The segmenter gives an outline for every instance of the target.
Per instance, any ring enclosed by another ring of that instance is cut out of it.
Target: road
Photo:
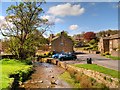
[[[98,54],[78,54],[77,57],[78,57],[78,61],[81,61],[81,63],[87,63],[86,60],[88,58],[92,58],[93,63],[96,64],[106,67],[111,69],[118,70],[120,71],[120,66],[119,68],[120,61],[118,60],[112,60],[103,56],[102,56]]]

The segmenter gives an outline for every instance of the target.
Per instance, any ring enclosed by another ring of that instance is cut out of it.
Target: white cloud
[[[95,2],[91,2],[90,5],[94,6],[96,3]]]
[[[56,18],[55,20],[56,24],[58,22],[63,22],[63,20],[59,18]]]
[[[83,7],[82,9],[80,5],[73,5],[69,3],[65,3],[67,4],[61,4],[56,6],[50,7],[47,13],[51,14],[55,16],[62,16],[60,17],[69,16],[74,16],[83,14],[85,11],[85,10]]]
[[[4,16],[0,16],[0,27],[7,22],[5,22],[5,17]]]
[[[80,27],[77,25],[72,25],[68,28],[71,30],[76,30]]]
[[[47,24],[48,23],[52,24],[56,22],[57,23],[64,21],[63,20],[59,18],[57,18],[54,16],[49,15],[45,15],[40,17],[43,19],[47,19],[48,20]]]
[[[3,25],[7,25],[7,24],[12,27],[13,27],[15,26],[11,23],[13,22],[6,21],[5,17],[4,16],[0,16],[0,27],[1,29]]]

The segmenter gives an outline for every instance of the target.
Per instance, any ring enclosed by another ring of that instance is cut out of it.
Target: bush
[[[92,86],[92,85],[91,81],[90,81],[88,76],[84,75],[81,77],[81,79],[80,84],[82,88],[91,88]]]
[[[69,67],[68,69],[68,73],[69,72],[71,77],[74,78],[75,78],[75,74],[77,73],[73,68]]]
[[[105,52],[105,55],[110,55],[109,52]]]
[[[11,77],[12,79],[17,78],[19,82],[19,79],[21,81],[25,81],[33,70],[32,67],[34,66],[30,65],[26,65],[25,59],[24,61],[23,61],[12,59],[3,59],[0,61],[2,66],[2,71],[0,71],[0,73],[4,73],[3,74],[1,78],[2,80],[1,79],[2,87],[0,87],[0,89],[3,88],[11,87],[11,86],[14,81],[13,79],[11,82]]]
[[[92,45],[96,43],[96,41],[97,40],[93,39],[88,43]]]
[[[32,60],[35,60],[35,57],[30,57],[25,60],[21,60],[22,62],[28,65],[32,65]]]
[[[78,74],[76,74],[75,77],[76,82],[80,82],[82,79],[82,75],[84,74],[80,73]]]
[[[105,52],[105,53],[100,54],[103,56],[110,55],[109,52]]]

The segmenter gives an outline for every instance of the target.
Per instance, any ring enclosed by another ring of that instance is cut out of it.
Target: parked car
[[[74,54],[69,53],[67,54],[60,54],[58,58],[60,60],[73,60],[77,59],[77,56]]]
[[[59,53],[55,53],[57,54],[52,55],[52,58],[58,58],[59,57]]]
[[[60,54],[61,55],[64,55],[66,53],[62,52],[60,53],[56,53],[52,55],[52,58],[58,58]]]

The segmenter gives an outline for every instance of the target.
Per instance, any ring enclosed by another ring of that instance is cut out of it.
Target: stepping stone
[[[50,88],[50,86],[47,86],[47,88]]]
[[[51,69],[50,72],[53,72]]]
[[[43,83],[43,81],[41,80],[37,82]]]
[[[52,80],[51,83],[52,84],[53,84],[57,85],[56,80]]]
[[[54,76],[51,76],[51,78],[54,78]]]
[[[29,83],[33,83],[35,82],[31,82]]]
[[[20,86],[23,87],[24,87],[24,85]]]

